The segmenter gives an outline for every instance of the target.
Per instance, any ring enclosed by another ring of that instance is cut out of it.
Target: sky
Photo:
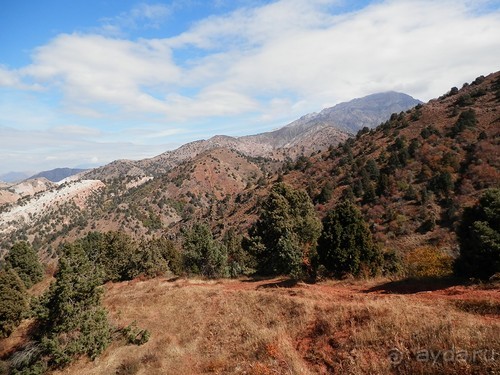
[[[59,167],[96,166],[118,159],[140,159],[154,156],[188,142],[221,134],[236,136],[259,133],[281,127],[305,114],[373,93],[393,90],[406,93],[424,101],[440,96],[453,87],[500,69],[500,0],[375,0],[371,1],[325,0],[204,0],[140,1],[130,0],[1,0],[0,5],[0,174],[12,171],[40,171]]]

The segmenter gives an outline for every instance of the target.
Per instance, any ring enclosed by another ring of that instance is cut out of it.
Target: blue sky
[[[101,164],[120,158],[136,159],[153,156],[187,142],[219,134],[244,135],[275,129],[305,114],[357,97],[388,90],[402,91],[424,101],[439,96],[451,87],[498,70],[500,59],[500,0],[380,0],[374,1],[310,0],[252,1],[247,0],[181,1],[85,0],[2,0],[0,7],[0,174],[15,170],[37,171],[56,167]]]

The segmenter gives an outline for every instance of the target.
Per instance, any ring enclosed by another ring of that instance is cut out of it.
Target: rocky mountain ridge
[[[324,150],[331,146],[344,141],[365,126],[371,128],[388,119],[391,114],[401,112],[422,102],[405,94],[394,92],[387,92],[370,95],[337,105],[323,110],[319,113],[308,114],[277,130],[254,135],[236,137],[217,135],[207,140],[200,140],[188,143],[175,150],[163,153],[155,157],[137,161],[125,160],[119,160],[86,173],[84,178],[93,179],[110,180],[124,175],[133,178],[148,176],[158,176],[165,173],[173,167],[208,150],[224,147],[240,152],[251,157],[261,157],[278,160],[292,159],[300,155]]]

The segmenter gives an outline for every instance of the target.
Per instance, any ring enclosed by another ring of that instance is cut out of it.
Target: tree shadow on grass
[[[296,287],[299,282],[299,280],[291,279],[284,279],[280,280],[275,280],[271,282],[263,284],[257,287],[257,289],[278,288],[291,288]]]
[[[384,283],[365,290],[362,292],[369,293],[376,292],[386,294],[412,294],[429,291],[443,290],[452,287],[452,286],[465,285],[464,280],[448,277],[446,278],[419,278],[421,279],[412,278]]]

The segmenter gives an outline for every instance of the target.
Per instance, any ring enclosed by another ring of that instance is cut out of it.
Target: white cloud
[[[106,135],[100,135],[93,138],[90,136],[91,130],[87,129],[87,135],[75,133],[75,128],[70,126],[66,129],[61,128],[33,131],[26,131],[5,127],[0,127],[0,161],[0,174],[15,170],[45,170],[63,166],[73,167],[88,163],[94,164],[98,162],[105,163],[118,159],[140,159],[153,156],[163,152],[173,146],[167,143],[147,144],[139,144],[128,141],[110,140],[106,141]],[[85,132],[85,128],[79,130]]]
[[[114,17],[101,19],[102,25],[99,30],[105,34],[115,36],[122,36],[126,34],[127,30],[135,30],[141,28],[151,28],[156,29],[172,14],[172,7],[164,4],[152,4],[142,3],[129,10],[131,11],[124,12]]]
[[[233,37],[239,42],[223,54],[214,55],[215,63],[211,63],[211,56],[206,57],[194,70],[198,75],[211,76],[206,70],[214,66],[218,86],[250,95],[291,93],[311,104],[318,101],[333,104],[338,101],[382,90],[395,89],[408,92],[422,99],[429,99],[443,93],[450,85],[497,69],[500,58],[500,13],[478,14],[473,7],[474,3],[451,1],[388,1],[375,4],[352,14],[337,16],[324,15],[324,2],[314,3],[297,0],[277,2],[257,9],[238,11],[228,16],[211,18],[200,23],[191,30],[170,41],[171,46],[191,45],[210,51],[218,48]],[[220,75],[220,66],[225,67],[224,73]]]
[[[0,67],[0,87],[13,87],[20,86],[20,82],[19,78],[16,73],[5,68],[1,66]]]
[[[23,69],[23,74],[51,86],[56,86],[62,90],[67,101],[76,107],[106,104],[120,106],[119,110],[147,112],[165,112],[167,108],[163,100],[147,93],[145,89],[158,91],[160,95],[165,95],[170,85],[174,85],[178,81],[180,72],[171,59],[171,51],[163,46],[153,41],[142,40],[137,42],[107,38],[97,35],[63,34],[48,44],[36,50],[33,57],[33,64]]]
[[[62,126],[58,126],[50,128],[50,131],[58,135],[68,136],[89,137],[97,137],[103,134],[100,130],[88,127],[76,125],[64,125]]]
[[[500,56],[500,13],[477,13],[477,3],[467,1],[391,0],[375,3],[354,13],[335,15],[331,11],[339,1],[317,0],[283,0],[256,7],[245,7],[228,14],[204,19],[185,32],[173,38],[131,41],[97,35],[75,34],[59,36],[48,44],[35,50],[32,64],[20,72],[37,82],[59,87],[63,93],[67,108],[94,116],[135,112],[163,115],[165,119],[176,120],[216,116],[233,116],[244,113],[263,111],[270,106],[266,101],[293,99],[291,103],[307,103],[301,107],[318,109],[322,106],[379,91],[393,89],[403,91],[425,100],[441,95],[450,86],[496,69]],[[155,20],[156,10],[163,18],[170,10],[160,6],[143,4],[118,18]],[[0,71],[0,81],[13,81],[13,76]],[[184,59],[177,57],[187,53],[190,58]]]

